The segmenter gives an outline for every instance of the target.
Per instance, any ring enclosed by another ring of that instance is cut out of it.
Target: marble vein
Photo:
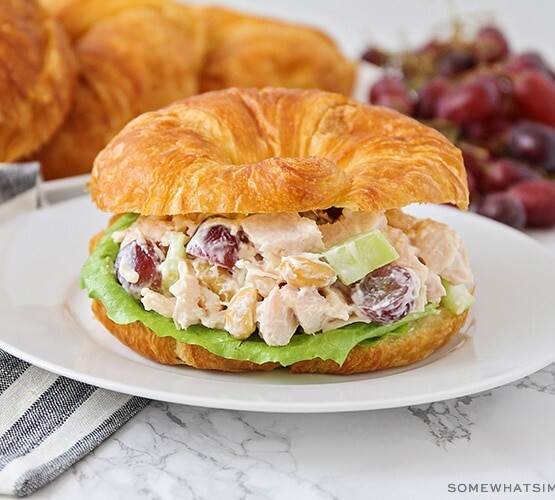
[[[456,399],[415,406],[408,407],[408,411],[422,422],[426,426],[436,445],[445,448],[448,444],[452,444],[456,441],[461,440],[471,441],[473,421],[469,414],[468,408],[472,405],[477,398],[489,397],[492,392],[488,392],[470,396],[466,396]]]
[[[520,389],[530,389],[554,396],[555,396],[555,362],[547,367],[529,376],[510,384]]]

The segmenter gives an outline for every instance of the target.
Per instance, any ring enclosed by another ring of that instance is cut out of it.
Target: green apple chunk
[[[368,232],[354,236],[330,248],[323,253],[325,259],[335,270],[341,282],[347,286],[361,279],[369,273],[376,269],[396,260],[399,256],[396,250],[379,229]]]
[[[446,295],[441,300],[441,304],[454,314],[458,315],[463,313],[467,309],[475,302],[475,299],[465,284],[454,285],[442,278],[442,284],[446,291]]]

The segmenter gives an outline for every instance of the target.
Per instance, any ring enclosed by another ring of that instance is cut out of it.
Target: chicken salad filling
[[[438,304],[446,294],[446,287],[461,287],[465,290],[472,286],[473,280],[465,247],[457,233],[445,225],[434,221],[417,219],[398,210],[383,212],[355,212],[334,209],[307,213],[256,214],[245,216],[216,216],[196,215],[165,217],[141,216],[127,228],[112,234],[113,241],[120,245],[114,268],[117,281],[146,309],[172,319],[177,328],[185,330],[192,325],[224,330],[237,339],[245,339],[256,333],[270,346],[286,346],[295,334],[317,334],[357,322],[388,325],[412,313],[423,312],[427,304]]]

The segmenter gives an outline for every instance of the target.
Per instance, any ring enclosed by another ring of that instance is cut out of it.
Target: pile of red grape
[[[506,38],[497,27],[487,26],[479,30],[472,40],[462,37],[457,30],[450,40],[432,40],[422,47],[413,51],[400,53],[388,53],[376,47],[369,48],[362,57],[365,61],[384,68],[385,72],[369,91],[369,100],[373,104],[391,107],[440,130],[463,151],[471,197],[471,208],[484,215],[521,229],[525,227],[552,227],[555,223],[555,74],[539,54],[531,52],[516,54],[511,52]]]

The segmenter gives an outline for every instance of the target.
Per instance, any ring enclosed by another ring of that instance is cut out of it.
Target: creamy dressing
[[[353,236],[376,229],[381,230],[400,256],[395,263],[408,269],[418,285],[408,300],[413,303],[411,312],[421,312],[429,302],[438,303],[445,292],[440,276],[454,284],[473,284],[467,253],[460,236],[446,225],[430,220],[420,220],[396,210],[374,213],[344,211],[336,222],[318,220],[295,213],[260,214],[237,218],[198,216],[175,216],[171,218],[140,217],[128,229],[114,233],[113,239],[123,246],[133,241],[153,240],[161,247],[167,248],[177,232],[185,234],[185,244],[197,244],[213,225],[223,225],[234,235],[241,236],[234,266],[227,269],[203,258],[187,254],[178,262],[175,282],[164,291],[145,288],[140,292],[143,306],[173,320],[178,328],[187,329],[190,325],[201,324],[207,327],[225,329],[236,338],[246,338],[256,331],[268,345],[286,345],[295,333],[315,334],[356,322],[372,322],[353,303],[346,288],[338,282],[334,270],[323,260],[322,251]],[[131,283],[137,283],[139,276],[128,264],[121,262],[119,274]],[[220,261],[224,259],[226,250],[224,246],[210,249]]]

